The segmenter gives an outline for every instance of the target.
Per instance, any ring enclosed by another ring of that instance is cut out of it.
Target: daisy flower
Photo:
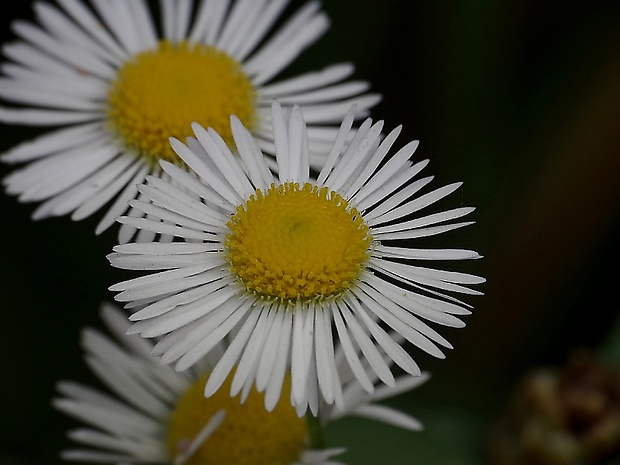
[[[469,306],[451,294],[480,294],[468,287],[485,281],[478,276],[424,267],[416,261],[477,259],[479,255],[471,250],[411,248],[412,240],[453,230],[472,223],[458,220],[474,210],[468,206],[420,215],[421,211],[458,189],[460,182],[419,194],[433,177],[414,178],[428,163],[409,161],[418,144],[416,140],[387,156],[400,131],[400,126],[382,137],[383,123],[366,120],[360,125],[350,143],[346,143],[353,120],[354,109],[344,119],[334,145],[316,179],[310,177],[308,135],[299,106],[288,112],[274,101],[272,118],[279,175],[272,175],[254,139],[238,118],[231,117],[232,132],[240,157],[234,158],[216,131],[193,124],[194,136],[186,144],[171,138],[172,148],[192,170],[191,174],[164,160],[161,167],[184,191],[159,178],[151,177],[139,190],[151,202],[133,201],[132,206],[154,218],[119,217],[121,223],[179,238],[171,243],[133,243],[117,245],[108,257],[113,266],[130,270],[159,271],[110,286],[117,300],[131,310],[132,332],[147,337],[165,336],[154,348],[165,363],[175,362],[176,369],[184,371],[227,335],[233,338],[206,385],[205,395],[213,395],[236,365],[231,389],[233,395],[254,379],[259,389],[266,389],[266,398],[277,397],[286,371],[290,370],[294,405],[315,404],[318,393],[327,404],[343,405],[342,385],[335,364],[333,339],[340,340],[347,363],[364,389],[372,393],[373,387],[361,365],[364,359],[383,383],[394,387],[394,377],[378,348],[412,377],[421,375],[417,364],[389,330],[433,356],[444,358],[441,347],[452,347],[428,322],[458,328],[465,324],[457,317],[471,313]],[[319,390],[308,391],[316,381]]]
[[[310,2],[295,12],[287,10],[287,0],[199,0],[160,0],[160,9],[152,9],[145,0],[92,0],[92,5],[82,0],[58,0],[58,5],[39,1],[34,4],[36,24],[17,19],[11,26],[18,39],[2,47],[7,61],[1,64],[0,97],[10,104],[0,108],[0,123],[54,127],[48,132],[11,148],[0,157],[3,162],[21,165],[4,180],[5,191],[22,201],[40,203],[33,213],[33,219],[67,215],[78,221],[106,207],[95,233],[106,231],[127,208],[127,202],[138,195],[136,187],[148,175],[158,175],[160,158],[176,164],[183,164],[167,143],[169,135],[181,139],[191,135],[190,124],[194,122],[216,129],[228,144],[232,144],[228,118],[233,113],[251,130],[264,153],[272,155],[274,150],[268,101],[277,97],[282,103],[301,104],[309,126],[310,163],[320,163],[326,146],[332,143],[339,122],[353,101],[358,105],[360,118],[379,100],[377,95],[365,94],[367,82],[345,81],[353,72],[352,65],[344,63],[277,82],[271,81],[308,47],[319,39],[330,25],[318,2]],[[118,233],[120,242],[127,242],[136,231],[128,227]],[[145,233],[143,241],[153,239]],[[129,215],[142,214],[134,209]]]
[[[264,409],[262,395],[253,388],[245,390],[240,399],[221,392],[208,399],[203,396],[203,386],[222,347],[216,346],[212,352],[187,371],[179,373],[150,355],[152,343],[138,336],[125,334],[129,324],[120,309],[105,303],[100,311],[115,340],[92,328],[83,330],[82,343],[88,365],[111,393],[74,382],[62,381],[57,386],[60,396],[52,401],[58,410],[88,425],[69,432],[70,439],[87,447],[63,451],[62,458],[72,461],[106,463],[134,463],[207,465],[211,464],[262,465],[269,463],[308,465],[336,465],[330,458],[343,452],[343,448],[320,448],[312,446],[312,422],[319,419],[299,417],[289,401],[280,401],[271,412]],[[371,418],[377,418],[372,411],[384,407],[371,404],[362,396],[352,393],[350,411]],[[418,421],[405,414],[391,415],[392,423],[414,431],[420,428]],[[327,410],[320,417],[320,423],[326,424],[350,412],[344,410],[337,415]],[[396,389],[387,395],[398,394]]]

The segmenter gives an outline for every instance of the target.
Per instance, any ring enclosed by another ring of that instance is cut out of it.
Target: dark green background
[[[455,345],[446,360],[436,360],[413,351],[422,368],[433,372],[427,385],[392,402],[423,420],[427,430],[414,434],[360,420],[346,420],[328,429],[328,443],[350,447],[345,459],[352,465],[387,463],[393,465],[484,464],[488,432],[502,411],[514,383],[533,366],[562,364],[574,346],[596,347],[606,336],[617,315],[620,133],[620,2],[561,0],[501,0],[407,1],[333,0],[322,3],[333,22],[330,31],[285,73],[291,75],[347,60],[357,64],[356,77],[372,82],[372,90],[385,96],[374,112],[375,119],[385,119],[387,130],[403,123],[399,146],[415,138],[421,141],[416,157],[432,159],[425,173],[436,174],[435,187],[462,179],[464,186],[441,206],[477,205],[475,226],[437,238],[439,246],[473,248],[486,256],[480,261],[447,266],[486,276],[485,296],[467,300],[476,306],[464,329],[440,331]],[[76,224],[64,217],[34,223],[28,218],[34,208],[2,194],[0,282],[0,465],[59,464],[58,451],[70,445],[64,432],[77,424],[50,408],[56,379],[94,380],[82,363],[77,336],[84,325],[100,326],[97,310],[101,301],[113,298],[107,287],[125,276],[108,266],[105,256],[116,242],[114,231],[95,238],[93,233],[98,216]],[[8,26],[12,17],[30,17],[30,2],[25,1],[2,6],[0,29],[3,42],[14,38]],[[0,151],[38,131],[3,125],[0,129]],[[2,165],[0,175],[8,174],[11,168]]]

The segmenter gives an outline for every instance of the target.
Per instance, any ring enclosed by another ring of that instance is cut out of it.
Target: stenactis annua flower
[[[92,328],[83,329],[82,344],[88,365],[111,393],[76,382],[62,381],[57,386],[60,396],[52,401],[57,409],[87,425],[69,432],[69,438],[87,448],[66,450],[61,454],[64,459],[83,462],[209,465],[233,464],[237,465],[290,464],[336,465],[330,458],[341,453],[345,449],[313,447],[314,428],[335,420],[343,415],[354,414],[376,419],[386,418],[389,423],[415,431],[421,428],[417,420],[402,412],[391,413],[387,407],[372,403],[357,391],[348,394],[349,406],[342,412],[327,410],[318,418],[299,417],[288,400],[283,398],[270,413],[263,406],[262,395],[250,386],[240,397],[231,397],[224,390],[210,398],[203,397],[203,386],[222,348],[218,346],[191,369],[179,373],[150,355],[152,343],[136,335],[124,335],[129,325],[125,315],[113,305],[103,304],[101,313],[114,338]],[[397,389],[383,393],[387,396],[398,394]],[[412,389],[417,385],[409,383],[404,389]]]
[[[18,19],[11,27],[19,39],[2,47],[8,60],[1,65],[0,98],[17,105],[0,106],[0,123],[55,127],[52,131],[22,143],[2,154],[1,161],[23,165],[3,180],[6,191],[23,202],[41,202],[32,214],[34,219],[66,215],[77,221],[108,207],[95,232],[105,232],[127,208],[127,202],[137,195],[136,187],[148,174],[159,174],[159,159],[181,163],[168,144],[168,137],[182,138],[191,135],[191,122],[214,128],[230,143],[229,115],[234,114],[252,131],[264,153],[274,153],[268,101],[277,97],[282,103],[302,104],[309,127],[311,159],[319,163],[326,144],[331,144],[340,121],[353,101],[357,103],[361,117],[380,99],[377,95],[364,94],[369,84],[359,81],[342,82],[353,73],[352,65],[344,63],[277,82],[270,82],[325,32],[330,23],[317,2],[310,2],[295,12],[287,12],[287,0],[201,0],[194,5],[191,0],[161,0],[159,11],[152,11],[145,0],[93,0],[91,7],[82,0],[58,0],[59,6],[43,2],[33,4],[38,25]],[[118,240],[128,242],[135,231],[125,226]],[[271,31],[282,14],[289,18],[279,29]],[[161,27],[153,18],[161,15]],[[151,241],[148,234],[140,240]]]
[[[364,121],[349,144],[346,140],[353,121],[353,109],[344,119],[332,150],[315,181],[310,175],[306,129],[299,106],[288,113],[276,102],[272,104],[278,176],[274,178],[250,133],[235,116],[231,118],[232,131],[240,157],[233,158],[216,131],[192,125],[197,139],[189,138],[186,145],[171,138],[172,147],[191,169],[194,175],[162,160],[162,169],[191,195],[153,176],[139,191],[153,203],[134,201],[132,205],[155,219],[121,217],[118,221],[155,233],[175,235],[179,240],[169,243],[133,243],[116,246],[108,258],[113,266],[129,270],[161,270],[111,286],[117,300],[131,309],[132,331],[146,337],[166,336],[155,346],[155,353],[181,371],[190,366],[227,335],[234,337],[206,385],[206,395],[212,395],[236,365],[232,394],[254,379],[259,389],[266,389],[266,398],[277,397],[284,374],[290,367],[294,405],[315,404],[318,391],[327,404],[342,405],[342,390],[334,360],[334,339],[340,340],[347,362],[364,390],[374,391],[360,363],[365,359],[382,382],[393,387],[394,378],[379,349],[410,375],[418,376],[421,371],[405,348],[388,333],[387,328],[433,356],[445,357],[439,346],[451,348],[451,344],[423,320],[455,328],[465,326],[458,316],[470,314],[469,305],[449,294],[480,294],[466,286],[482,283],[485,279],[468,274],[434,269],[413,264],[430,260],[458,260],[479,258],[478,253],[465,249],[411,249],[411,240],[443,233],[471,223],[457,220],[474,210],[466,206],[418,217],[418,213],[457,189],[461,183],[452,184],[418,195],[433,177],[414,179],[429,161],[410,162],[418,143],[414,140],[389,157],[388,153],[401,130],[400,126],[382,137],[383,122]],[[318,382],[318,390],[307,387]]]

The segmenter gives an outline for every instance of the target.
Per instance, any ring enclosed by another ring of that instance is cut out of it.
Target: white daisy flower
[[[240,398],[230,397],[224,390],[210,398],[203,397],[204,381],[209,375],[214,359],[222,352],[219,345],[195,366],[180,374],[151,356],[152,344],[138,335],[125,335],[129,323],[120,310],[105,303],[101,309],[104,319],[117,341],[92,328],[83,330],[82,343],[88,365],[112,394],[75,382],[61,381],[57,387],[61,396],[52,401],[57,409],[88,425],[69,432],[71,440],[87,447],[63,451],[62,458],[73,461],[107,463],[134,463],[206,465],[211,464],[262,465],[266,463],[320,465],[337,464],[330,459],[343,452],[343,448],[318,448],[312,443],[318,439],[312,430],[319,423],[326,424],[349,412],[324,411],[319,418],[300,418],[290,403],[282,399],[270,413],[264,409],[262,395],[252,388],[245,390]],[[373,412],[386,408],[371,403],[362,395],[353,392],[349,397],[352,405],[351,412],[371,418],[381,418]],[[389,422],[413,430],[421,429],[417,420],[403,413],[393,413],[387,416]],[[284,390],[290,389],[288,379]],[[388,396],[400,392],[394,389]]]
[[[38,25],[20,19],[11,23],[18,40],[3,46],[3,53],[9,60],[1,64],[0,98],[14,105],[0,107],[1,123],[55,127],[51,132],[22,143],[1,155],[2,162],[22,165],[4,180],[5,191],[23,202],[41,202],[33,213],[33,220],[70,214],[73,220],[80,220],[110,205],[96,228],[97,235],[108,228],[127,210],[127,201],[137,196],[136,186],[149,174],[159,174],[159,159],[181,163],[168,144],[168,136],[185,139],[193,122],[216,129],[228,144],[232,144],[228,117],[234,113],[254,134],[257,142],[266,155],[274,152],[269,103],[274,97],[285,103],[302,105],[309,129],[311,163],[321,163],[337,131],[337,126],[353,101],[358,105],[358,116],[364,116],[380,97],[366,93],[367,82],[343,81],[353,73],[352,65],[344,63],[277,82],[271,80],[325,33],[330,23],[317,2],[310,2],[295,12],[286,11],[288,0],[199,0],[161,0],[159,11],[152,11],[145,0],[92,0],[92,6],[82,0],[57,0],[58,5],[39,1],[33,5]],[[127,242],[136,230],[126,227],[118,233],[120,242]],[[276,31],[274,25],[284,14],[288,19]],[[150,241],[153,237],[145,233],[141,240]],[[153,19],[160,16],[161,26]],[[141,214],[133,209],[129,215]]]
[[[283,378],[290,367],[294,406],[317,405],[319,393],[326,403],[343,407],[342,384],[335,366],[333,339],[339,339],[347,362],[362,388],[371,393],[374,389],[360,363],[365,359],[379,379],[388,386],[395,386],[394,377],[379,348],[409,375],[420,376],[420,369],[405,349],[386,331],[386,327],[432,356],[445,357],[440,347],[451,348],[451,344],[424,321],[452,327],[465,326],[458,316],[470,314],[469,305],[449,294],[480,294],[466,286],[482,283],[482,278],[458,272],[444,271],[413,264],[418,261],[475,259],[480,256],[471,250],[411,248],[411,240],[453,230],[472,223],[458,220],[475,209],[464,207],[419,216],[419,212],[455,191],[461,183],[452,184],[418,195],[433,177],[413,179],[429,161],[410,162],[418,143],[412,141],[389,157],[388,153],[402,128],[398,127],[382,138],[383,122],[364,121],[350,143],[346,143],[353,119],[353,110],[345,117],[336,141],[316,180],[310,178],[308,136],[300,108],[295,106],[288,116],[276,102],[272,106],[278,177],[272,176],[254,139],[236,116],[231,118],[232,131],[240,157],[234,158],[216,131],[193,124],[196,138],[188,138],[187,145],[171,138],[172,148],[191,169],[192,174],[162,160],[163,171],[192,195],[154,176],[138,189],[151,203],[133,200],[132,205],[155,219],[120,217],[119,222],[161,234],[171,234],[180,239],[170,243],[133,243],[116,246],[108,258],[113,266],[133,270],[163,270],[113,285],[117,300],[133,311],[131,331],[146,337],[166,336],[155,346],[155,353],[181,371],[191,366],[228,334],[234,338],[208,380],[205,395],[213,395],[236,365],[232,395],[254,380],[259,390],[266,389],[266,399],[277,399]]]

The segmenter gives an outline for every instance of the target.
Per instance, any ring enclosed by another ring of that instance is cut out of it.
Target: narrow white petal
[[[394,426],[414,431],[421,431],[424,427],[418,420],[403,412],[389,407],[378,405],[369,404],[358,407],[358,408],[349,414],[383,422]]]
[[[201,341],[193,344],[191,349],[187,350],[179,360],[174,369],[182,371],[197,363],[201,358],[227,336],[247,314],[251,307],[252,301],[247,301],[231,300],[221,312],[225,318],[219,325],[209,320],[192,330],[187,336],[191,338],[194,334],[203,336]]]
[[[81,25],[83,29],[87,31],[101,44],[119,59],[123,61],[129,57],[127,53],[121,48],[114,38],[110,35],[105,27],[101,27],[101,22],[84,3],[78,0],[58,0],[58,2],[77,23]]]
[[[329,21],[324,13],[316,12],[318,4],[310,2],[303,7],[273,36],[261,47],[260,51],[247,60],[244,67],[246,71],[252,78],[253,84],[257,86],[267,81],[277,74],[306,48],[317,40],[320,36],[324,34],[329,26]]]
[[[2,46],[2,51],[5,57],[33,72],[39,72],[44,75],[48,75],[57,78],[75,79],[79,74],[75,69],[65,63],[58,60],[37,47],[21,41],[19,42],[7,43]]]
[[[461,321],[452,317],[453,314],[460,315],[466,315],[472,313],[467,309],[449,302],[445,302],[418,294],[394,285],[368,274],[362,279],[368,283],[376,290],[377,300],[385,305],[393,306],[395,303],[409,312],[433,322],[448,326],[457,327],[463,327],[464,325]],[[437,339],[434,334],[428,332],[423,328],[418,328],[420,331],[446,347],[452,347],[442,342],[443,338]],[[387,301],[392,302],[392,304],[386,304]]]
[[[429,373],[423,372],[420,376],[416,377],[408,376],[402,376],[396,379],[396,388],[391,388],[387,386],[379,386],[375,392],[371,397],[372,402],[378,402],[407,392],[420,386],[430,379]]]
[[[148,6],[144,0],[137,0],[135,1],[127,2],[127,6],[131,10],[132,22],[136,30],[137,40],[140,52],[150,49],[154,49],[157,47],[158,39],[154,22]]]
[[[286,309],[283,310],[276,308],[273,322],[267,336],[267,342],[263,351],[257,361],[258,365],[256,380],[256,387],[259,392],[264,391],[270,378],[279,343],[279,339],[283,337],[282,332],[282,326],[284,319]]]
[[[106,25],[112,32],[123,48],[132,55],[143,50],[137,30],[132,18],[131,11],[126,2],[115,0],[93,0],[93,4],[98,14],[104,21]]]
[[[287,151],[289,146],[287,127],[282,107],[275,101],[271,104],[272,116],[273,134],[275,149],[275,153],[278,169],[278,173],[280,184],[291,180],[289,177],[290,170],[289,166],[290,162]]]
[[[340,305],[333,307],[332,311],[339,340],[348,364],[354,374],[355,378],[366,391],[370,393],[374,391],[374,387],[358,357],[357,351],[354,347],[339,310]]]
[[[61,125],[88,122],[102,119],[102,115],[99,111],[94,112],[74,111],[50,110],[28,109],[23,109],[0,107],[0,122],[11,124],[19,124],[31,126]]]
[[[373,290],[360,286],[365,291],[366,296],[362,295],[357,297],[363,300],[365,304],[377,317],[410,342],[431,355],[441,359],[445,358],[443,352],[428,338],[423,334],[430,333],[433,335],[433,331],[410,314],[402,309],[391,303],[388,309],[384,308],[381,304],[385,304],[385,299],[380,299]],[[449,344],[447,348],[452,348]]]
[[[198,433],[184,452],[183,454],[177,456],[174,461],[174,465],[181,465],[193,455],[203,444],[217,429],[223,421],[226,415],[226,411],[222,409],[217,411],[209,420],[205,425]]]
[[[291,350],[290,344],[292,329],[292,325],[293,313],[288,309],[284,309],[285,314],[283,324],[281,329],[282,333],[276,353],[276,357],[274,361],[271,376],[265,392],[265,407],[268,411],[272,411],[278,403],[280,398],[284,379],[286,372],[287,364]]]
[[[33,6],[38,20],[44,27],[55,35],[86,50],[99,56],[107,61],[118,62],[117,58],[106,49],[92,39],[92,36],[87,34],[68,18],[58,9],[50,4],[44,3],[35,3]]]
[[[318,185],[323,185],[333,169],[339,158],[351,132],[351,128],[355,117],[356,108],[354,105],[346,115],[341,124],[335,140],[317,179]],[[371,120],[367,119],[360,127],[360,131],[364,131],[364,127],[369,128],[371,124]]]
[[[412,283],[431,286],[440,289],[469,294],[479,295],[481,293],[458,284],[472,285],[484,283],[484,278],[464,273],[446,271],[420,267],[385,260],[377,258],[372,260],[372,266],[402,281]]]
[[[131,164],[131,160],[124,159],[120,156],[98,173],[88,176],[77,184],[69,188],[60,194],[39,206],[33,213],[33,219],[38,219],[50,216],[58,216],[65,215],[79,208],[86,204],[85,210],[75,217],[73,219],[81,219],[83,214],[88,212],[86,209],[92,209],[93,207],[90,202],[99,202],[101,198],[91,197],[110,182],[112,176]],[[94,207],[98,208],[104,205],[95,203]]]
[[[369,330],[379,346],[387,353],[392,360],[406,372],[414,376],[418,376],[422,373],[419,368],[408,353],[396,342],[388,334],[388,333],[375,322],[355,299],[348,299],[353,304],[352,307],[357,317],[361,319]]]
[[[444,225],[434,226],[402,231],[388,232],[371,232],[374,239],[381,241],[415,239],[422,237],[427,237],[440,234],[474,224],[473,220],[465,222],[453,223]]]
[[[208,216],[195,212],[181,204],[179,209],[159,206],[155,203],[146,202],[137,200],[132,200],[129,204],[154,218],[160,219],[186,229],[210,232],[215,234],[222,230],[225,225],[217,222]],[[148,192],[148,186],[142,186],[138,189],[152,199],[157,197],[157,191]],[[169,202],[171,198],[162,195],[165,202]]]
[[[296,94],[325,86],[342,80],[351,75],[354,71],[354,66],[349,63],[342,63],[328,66],[322,70],[303,74],[298,76],[262,86],[259,92],[259,99],[267,101],[273,99],[277,99],[292,94]]]
[[[33,139],[25,141],[13,147],[0,156],[0,160],[6,163],[22,163],[35,160],[47,156],[51,156],[56,152],[66,151],[90,142],[99,138],[99,123],[88,123],[75,126],[66,127],[46,133]]]
[[[234,2],[228,14],[223,30],[215,45],[219,49],[224,51],[238,61],[242,61],[237,51],[249,32],[259,20],[260,11],[265,7],[265,0],[238,0]]]
[[[61,452],[61,459],[70,461],[104,463],[117,464],[134,462],[135,458],[129,455],[115,454],[90,450],[71,449],[66,451]]]
[[[353,139],[347,147],[345,151],[334,166],[334,168],[325,180],[325,185],[329,186],[331,190],[338,190],[348,180],[350,175],[363,161],[379,140],[384,122],[381,121],[372,125],[372,120],[366,120],[358,129]]]
[[[51,91],[48,89],[41,89],[40,87],[24,82],[0,78],[0,97],[7,101],[30,106],[63,110],[69,110],[83,112],[99,112],[103,118],[106,108],[104,103],[86,99],[74,93],[69,95]],[[70,85],[70,83],[65,82],[65,85]]]
[[[245,128],[238,118],[233,116],[231,119],[231,127],[234,139],[238,149],[239,154],[248,170],[248,176],[253,185],[258,189],[267,189],[274,180],[273,176],[264,160],[264,156],[261,152],[250,132]]]
[[[132,351],[140,355],[145,358],[148,358],[153,346],[151,342],[139,336],[128,336],[126,333],[130,326],[130,324],[127,319],[126,313],[121,312],[119,308],[105,301],[101,306],[100,314],[103,321],[113,334],[127,347]]]
[[[353,337],[372,369],[383,382],[389,386],[394,386],[395,382],[394,378],[389,368],[373,342],[352,313],[346,306],[342,305],[340,310],[349,329]],[[353,305],[354,299],[349,298],[345,301],[349,302],[349,306]]]
[[[390,258],[397,258],[409,260],[460,260],[477,259],[482,257],[478,253],[472,250],[460,249],[423,249],[400,247],[394,247],[378,244],[373,249],[373,255]]]
[[[160,234],[168,234],[189,240],[213,241],[214,237],[211,233],[192,230],[164,223],[160,221],[154,221],[144,218],[134,218],[126,216],[122,216],[117,219],[118,222],[132,226],[138,229]],[[145,240],[137,240],[137,242],[149,242]]]
[[[233,367],[238,361],[250,337],[254,334],[257,322],[264,312],[258,311],[250,311],[240,330],[238,331],[222,357],[214,368],[205,386],[205,396],[210,397],[217,391],[228,376]]]
[[[115,201],[102,218],[97,225],[95,232],[98,235],[102,233],[114,224],[119,216],[123,214],[127,211],[129,201],[137,197],[138,191],[136,185],[143,182],[150,169],[147,165],[143,165],[135,174],[133,178],[126,183],[125,187],[116,197]],[[121,244],[128,242],[123,240],[119,230],[118,239]]]
[[[128,290],[141,287],[153,286],[157,286],[164,283],[186,278],[200,274],[208,270],[209,266],[199,265],[175,270],[170,270],[138,277],[136,278],[118,283],[109,287],[109,290],[114,291],[119,291]],[[113,253],[106,256],[113,266],[117,255],[117,254]]]
[[[292,383],[291,396],[294,404],[301,404],[305,396],[305,392],[307,383],[309,350],[307,346],[311,343],[309,335],[313,332],[312,328],[314,320],[311,316],[310,312],[301,312],[301,303],[297,303],[293,313],[294,317],[293,324],[292,354],[291,361],[291,385]]]
[[[235,294],[236,289],[225,288],[226,282],[219,281],[217,282],[204,285],[210,289],[206,296],[190,303],[178,306],[159,317],[153,318],[141,333],[142,336],[150,338],[163,335],[179,328],[207,314],[226,302]]]
[[[298,106],[293,107],[288,122],[288,144],[287,151],[289,163],[287,179],[292,180],[301,181],[308,177],[309,168],[308,164],[302,165],[303,154],[303,148],[305,125],[302,117],[301,110]]]
[[[160,190],[177,199],[194,204],[197,199],[191,199],[188,195],[194,194],[203,199],[210,205],[210,209],[214,206],[227,211],[234,211],[232,204],[222,197],[219,192],[203,183],[184,169],[168,162],[162,161],[160,163],[165,172],[169,175],[175,183],[166,188],[164,183],[157,183],[156,178],[149,182]],[[181,195],[181,189],[174,187],[174,185],[183,186],[184,193]],[[172,194],[177,191],[177,195]],[[217,218],[218,214],[213,216]]]
[[[247,383],[253,382],[252,374],[263,349],[267,335],[275,317],[275,311],[272,305],[270,308],[264,308],[260,310],[260,317],[244,350],[236,370],[231,386],[231,395],[236,395],[242,388]]]
[[[284,105],[291,105],[295,104],[302,105],[308,105],[339,100],[363,93],[369,88],[369,83],[362,81],[352,81],[322,88],[316,90],[284,96],[278,97],[278,101]]]
[[[103,185],[106,180],[102,179],[99,180],[100,186],[100,190],[89,197],[71,216],[72,220],[77,221],[86,218],[102,207],[121,192],[134,176],[137,173],[143,168],[142,163],[138,160],[134,160],[130,163],[126,162],[120,165],[117,171],[110,170],[112,179],[108,179],[109,183],[104,188]]]
[[[372,207],[371,211],[365,214],[368,224],[371,224],[372,219],[397,206],[410,198],[432,180],[432,176],[419,179],[410,184],[407,184],[428,164],[429,160],[424,160],[402,170],[384,183],[381,187],[371,186],[374,188],[371,192],[365,191],[365,187],[356,195],[355,200],[360,210],[368,210]]]
[[[76,45],[72,45],[65,42],[60,42],[37,26],[23,21],[17,20],[12,23],[12,27],[16,34],[60,61],[65,63],[77,70],[82,70],[107,80],[113,79],[115,75],[115,70],[109,65],[95,56]]]
[[[328,346],[332,341],[327,340],[327,336],[325,332],[325,325],[323,321],[325,317],[323,310],[316,309],[315,312],[314,334],[316,351],[316,363],[319,386],[324,399],[329,404],[334,404],[335,398],[334,387],[335,383],[331,376]]]
[[[288,0],[268,0],[266,5],[262,5],[258,11],[258,15],[253,15],[249,12],[246,13],[251,17],[252,21],[251,26],[246,29],[247,35],[243,36],[239,34],[236,42],[229,45],[230,49],[238,61],[241,62],[250,54],[269,32],[288,3]]]
[[[200,2],[200,7],[193,24],[192,29],[189,34],[189,40],[192,42],[202,42],[209,45],[213,45],[219,35],[224,22],[225,15],[229,8],[230,0],[204,0]]]
[[[90,101],[97,101],[101,102],[105,101],[109,84],[96,77],[74,73],[68,76],[64,74],[58,75],[54,73],[43,73],[39,70],[29,69],[13,63],[5,62],[0,65],[0,70],[8,77],[7,81],[18,83],[25,87],[55,94],[84,99]],[[99,103],[99,107],[104,107],[103,103]],[[36,103],[35,106],[42,106]]]
[[[450,194],[463,184],[460,182],[444,186],[420,197],[414,200],[409,201],[398,207],[378,217],[373,221],[373,225],[380,224],[404,217],[420,210],[436,202]]]
[[[389,150],[402,130],[402,126],[398,126],[386,136],[383,139],[376,150],[363,165],[359,166],[360,170],[345,183],[346,189],[344,194],[346,198],[352,198],[363,185],[374,184],[375,181],[369,181],[372,175],[379,166],[384,160]],[[391,161],[395,160],[393,156],[390,160]]]
[[[178,294],[171,295],[155,302],[140,310],[130,315],[129,320],[132,321],[137,321],[150,319],[168,312],[173,309],[196,301],[208,295],[211,289],[202,285]],[[214,273],[212,273],[214,281],[219,277]]]
[[[412,141],[403,147],[386,162],[372,177],[365,185],[359,187],[359,191],[355,193],[354,201],[358,202],[364,199],[369,195],[385,186],[388,181],[412,166],[409,160],[415,151],[418,145],[418,141]]]
[[[125,438],[121,438],[94,430],[85,428],[69,431],[68,436],[71,440],[79,443],[115,452],[126,453],[144,460],[152,459],[153,460],[166,459],[167,453],[161,442],[154,439],[154,438],[149,441],[132,441]]]
[[[340,123],[352,106],[356,106],[356,118],[363,118],[368,116],[369,112],[368,110],[374,106],[381,100],[381,96],[376,94],[364,94],[364,95],[348,99],[335,102],[328,102],[311,105],[305,105],[303,109],[304,119],[309,127],[315,124],[322,125],[329,123],[336,124]]]
[[[212,159],[222,172],[230,184],[236,191],[240,198],[245,198],[251,194],[254,190],[247,177],[237,160],[219,134],[211,128],[207,129],[206,133],[202,131],[200,126],[194,123],[193,128],[198,139],[209,154]],[[207,133],[210,137],[206,138]]]
[[[209,185],[231,204],[235,205],[239,203],[241,199],[218,174],[213,173],[196,154],[178,140],[171,138],[170,142],[173,149],[185,163]],[[195,125],[194,128],[195,131],[199,126]]]

